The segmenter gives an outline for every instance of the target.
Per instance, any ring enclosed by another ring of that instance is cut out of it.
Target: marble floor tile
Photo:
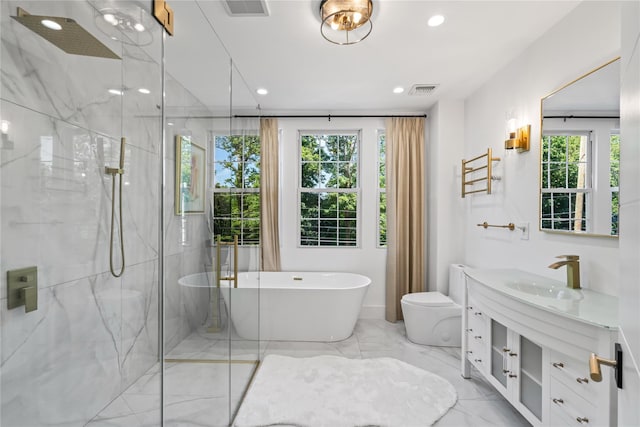
[[[344,341],[334,342],[292,342],[280,341],[260,342],[241,340],[234,332],[230,343],[225,333],[210,334],[203,330],[195,331],[176,346],[166,357],[192,359],[226,359],[231,352],[233,360],[253,360],[259,355],[262,360],[269,353],[297,357],[310,357],[320,355],[335,355],[354,358],[392,357],[442,376],[453,384],[458,394],[458,403],[437,422],[435,426],[529,426],[528,422],[474,369],[470,379],[462,378],[460,372],[460,348],[435,347],[419,345],[408,341],[402,321],[394,324],[381,320],[366,319],[358,321],[353,335]],[[164,385],[165,389],[164,426],[201,426],[212,427],[225,426],[237,408],[254,371],[254,364],[201,363],[182,363],[165,363]],[[160,369],[157,363],[88,425],[92,427],[113,426],[157,426],[159,418]]]

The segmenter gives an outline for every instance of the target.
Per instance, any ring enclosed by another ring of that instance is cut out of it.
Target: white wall
[[[620,243],[621,267],[619,292],[620,304],[620,341],[623,346],[624,357],[623,388],[619,394],[619,424],[625,426],[640,425],[640,408],[638,404],[640,397],[640,314],[640,287],[638,279],[640,275],[640,188],[638,184],[640,180],[640,2],[629,2],[624,4],[622,19],[621,142],[621,152],[625,154],[621,161],[621,232]]]
[[[377,130],[385,128],[384,120],[371,118],[353,119],[331,118],[331,122],[326,119],[279,119],[279,126],[281,133],[281,254],[283,271],[344,271],[363,274],[373,281],[364,300],[361,318],[384,318],[385,293],[384,289],[386,250],[377,247]],[[361,191],[359,215],[359,248],[299,248],[298,225],[299,212],[298,199],[299,165],[298,130],[319,130],[330,131],[361,130],[360,161],[360,185]]]
[[[443,101],[436,104],[428,113],[428,122],[429,136],[427,140],[427,189],[428,241],[427,260],[428,290],[442,292],[448,295],[448,270],[449,264],[462,262],[464,255],[464,234],[456,231],[465,229],[460,225],[464,223],[464,202],[460,196],[459,165],[463,154],[464,132],[464,101],[457,101]]]
[[[493,77],[465,102],[465,157],[470,158],[483,153],[490,146],[494,151],[494,155],[501,158],[494,174],[503,178],[496,184],[494,194],[488,195],[476,194],[465,198],[465,262],[471,266],[494,267],[515,267],[565,281],[565,270],[549,270],[546,266],[554,261],[554,256],[564,254],[578,254],[581,258],[583,286],[610,294],[616,294],[619,275],[619,252],[617,239],[559,235],[540,232],[538,228],[539,145],[540,137],[540,99],[568,82],[619,55],[620,51],[620,5],[613,2],[584,2]],[[504,148],[506,113],[514,111],[520,124],[531,123],[531,150],[526,153],[507,152]],[[484,221],[494,224],[526,223],[530,224],[530,240],[521,240],[519,232],[502,229],[484,229],[475,225]],[[452,226],[450,232],[456,232],[456,228]],[[453,196],[443,195],[440,199]]]

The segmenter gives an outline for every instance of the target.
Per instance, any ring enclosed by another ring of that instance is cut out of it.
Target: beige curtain
[[[268,119],[262,118],[260,122],[261,162],[261,180],[260,185],[261,203],[260,207],[261,251],[262,271],[280,271],[281,267],[279,237],[278,211],[279,191],[279,157],[278,134],[278,119]]]
[[[424,171],[424,144],[425,118],[393,118],[386,121],[386,183],[387,205],[387,251],[386,274],[386,319],[391,322],[403,319],[400,301],[403,295],[414,292],[422,292],[424,288],[424,257],[425,253],[424,244],[425,239],[424,212],[425,194]]]

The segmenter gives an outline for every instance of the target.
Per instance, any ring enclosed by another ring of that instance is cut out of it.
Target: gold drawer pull
[[[508,376],[510,377],[508,378],[515,378],[518,376],[515,374],[510,373]]]
[[[512,357],[517,356],[517,353],[510,352],[509,355],[510,356]]]
[[[553,398],[552,401],[557,404],[563,404],[564,402],[564,400],[560,398],[561,399]]]
[[[551,364],[553,365],[552,366],[559,369],[564,367],[564,364],[561,362],[555,362]]]
[[[473,310],[473,307],[471,306],[467,306],[468,311],[469,310]]]
[[[576,420],[577,421],[582,424],[583,423],[589,423],[589,422],[588,418],[584,417],[580,417],[576,418]]]
[[[506,374],[510,371],[508,369],[504,369],[502,370],[503,374]]]
[[[471,354],[474,352],[470,350],[467,350],[466,352],[467,354]]]
[[[471,328],[466,329],[467,332],[471,332],[474,330]]]
[[[482,362],[482,360],[480,359],[474,359],[476,363],[477,362]]]
[[[587,383],[590,381],[586,378],[576,378],[576,380],[577,382],[582,384],[583,383]]]
[[[506,353],[510,352],[511,350],[505,347],[503,347],[502,351]]]
[[[479,316],[483,315],[482,314],[481,312],[475,312],[474,315]]]
[[[480,339],[483,337],[479,335],[478,335],[473,337],[476,339]]]

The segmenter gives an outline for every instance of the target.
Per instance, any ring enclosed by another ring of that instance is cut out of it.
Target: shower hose
[[[119,169],[107,168],[106,172],[112,175],[112,187],[111,210],[110,244],[110,250],[109,261],[111,274],[115,277],[120,277],[124,273],[125,267],[125,256],[123,234],[122,196],[122,176],[124,172],[124,155],[125,137],[121,138],[120,159]],[[115,198],[116,175],[118,175],[119,181],[119,235],[121,259],[122,265],[118,274],[116,272],[114,267],[113,258],[114,223],[115,221]]]

